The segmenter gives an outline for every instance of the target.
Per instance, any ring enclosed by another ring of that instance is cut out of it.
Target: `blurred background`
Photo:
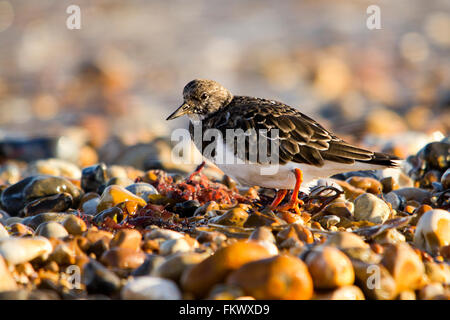
[[[351,1],[289,0],[284,1],[242,0],[216,1],[207,0],[175,1],[96,1],[0,0],[0,161],[4,163],[12,159],[28,162],[40,158],[55,157],[73,162],[82,167],[101,161],[138,167],[142,169],[170,167],[170,134],[172,129],[187,125],[187,118],[169,122],[164,120],[182,101],[182,89],[187,82],[195,78],[209,78],[220,82],[235,94],[248,95],[280,100],[301,110],[352,142],[390,152],[405,157],[415,152],[428,142],[441,139],[448,134],[450,123],[450,2],[446,0]],[[377,4],[381,10],[381,30],[369,30],[366,26],[367,6]],[[73,3],[81,7],[81,30],[68,30],[66,8]]]

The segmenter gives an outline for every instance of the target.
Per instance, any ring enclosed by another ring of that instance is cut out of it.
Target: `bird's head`
[[[225,88],[220,84],[212,80],[197,79],[189,82],[183,89],[183,104],[165,120],[171,120],[187,114],[191,120],[202,120],[208,115],[215,112],[229,104],[233,97],[229,90]]]

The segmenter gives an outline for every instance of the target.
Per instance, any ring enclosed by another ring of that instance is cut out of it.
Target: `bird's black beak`
[[[166,120],[172,120],[182,116],[188,113],[189,109],[189,105],[188,105],[185,103],[183,103],[180,107],[171,114]]]

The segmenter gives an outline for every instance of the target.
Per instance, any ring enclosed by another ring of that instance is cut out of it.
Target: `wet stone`
[[[95,260],[91,260],[83,267],[83,281],[89,293],[102,293],[108,295],[118,291],[120,288],[120,278],[101,264]]]
[[[179,203],[177,203],[175,207],[175,212],[177,212],[180,216],[181,217],[190,217],[194,216],[195,211],[201,206],[199,201],[195,200],[189,200]]]
[[[45,213],[41,213],[37,215],[30,217],[28,217],[22,220],[22,223],[34,229],[36,229],[41,223],[53,221],[56,222],[62,222],[66,219],[67,215],[66,213],[61,213],[47,212]]]
[[[448,168],[444,173],[441,178],[441,184],[444,190],[450,189],[450,168]]]
[[[378,224],[384,223],[389,217],[390,213],[390,209],[388,205],[381,199],[374,195],[367,193],[362,195],[355,199],[355,204],[354,215],[355,219],[360,220],[366,220]]]
[[[369,193],[376,194],[380,194],[383,188],[381,183],[376,179],[367,177],[363,177],[353,176],[346,180],[349,184],[357,188],[359,188]]]
[[[242,227],[247,219],[249,215],[246,211],[241,208],[236,207],[228,211],[222,215],[212,219],[209,221],[212,223],[229,226],[238,226]]]
[[[123,220],[124,216],[124,214],[123,210],[117,207],[112,207],[102,211],[99,213],[94,217],[93,222],[100,225],[104,222],[105,222],[106,218],[110,218],[116,222],[119,223]]]
[[[1,195],[1,204],[10,215],[18,215],[28,202],[41,198],[56,195],[54,194],[66,193],[70,194],[75,202],[78,201],[81,195],[81,190],[79,189],[68,180],[60,177],[46,176],[32,176],[22,180],[3,191]]]
[[[36,200],[30,202],[24,207],[23,212],[23,216],[32,216],[36,215],[40,213],[49,212],[63,212],[70,208],[73,204],[73,200],[71,195],[67,193],[57,194],[52,196],[40,198]]]
[[[104,163],[100,163],[92,166],[87,167],[82,169],[81,184],[82,189],[86,192],[97,192],[100,186],[105,184],[107,180],[107,168]]]
[[[149,196],[153,195],[158,194],[158,192],[154,186],[150,184],[146,183],[134,183],[127,186],[126,189],[127,190],[139,197],[143,199],[147,202],[151,202]]]
[[[99,203],[97,207],[97,212],[101,213],[100,212],[104,210],[108,209],[117,205],[120,203],[127,201],[135,201],[139,206],[144,207],[147,203],[141,198],[135,195],[129,191],[119,186],[113,185],[107,187],[103,192]]]
[[[56,222],[47,222],[40,224],[38,228],[36,230],[36,234],[47,238],[61,238],[65,237],[69,234],[65,228],[60,224]]]
[[[63,223],[63,225],[70,234],[75,235],[80,235],[87,230],[87,227],[85,222],[80,218],[75,215],[71,214],[66,217],[66,218]]]

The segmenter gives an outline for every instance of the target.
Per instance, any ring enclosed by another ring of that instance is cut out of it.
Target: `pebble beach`
[[[84,27],[76,32],[56,28],[63,19],[54,12],[66,12],[63,4],[14,4],[0,0],[0,13],[14,12],[10,25],[0,24],[0,201],[0,300],[221,300],[450,300],[450,63],[448,59],[450,22],[449,7],[435,0],[429,7],[417,0],[406,13],[398,3],[383,6],[383,30],[375,36],[359,24],[366,13],[366,6],[350,1],[346,4],[289,1],[272,11],[257,1],[230,1],[227,6],[200,1],[190,7],[178,4],[171,7],[161,1],[142,3],[113,1],[93,5],[81,0]],[[256,186],[244,188],[210,164],[196,171],[199,162],[176,163],[171,152],[177,142],[170,138],[173,130],[187,125],[182,119],[168,123],[164,120],[182,101],[183,84],[195,77],[217,78],[236,92],[283,101],[312,116],[349,142],[371,150],[390,153],[404,160],[400,167],[373,171],[351,171],[315,181],[300,191],[300,213],[269,209],[277,191]],[[337,12],[335,21],[328,12]]]

